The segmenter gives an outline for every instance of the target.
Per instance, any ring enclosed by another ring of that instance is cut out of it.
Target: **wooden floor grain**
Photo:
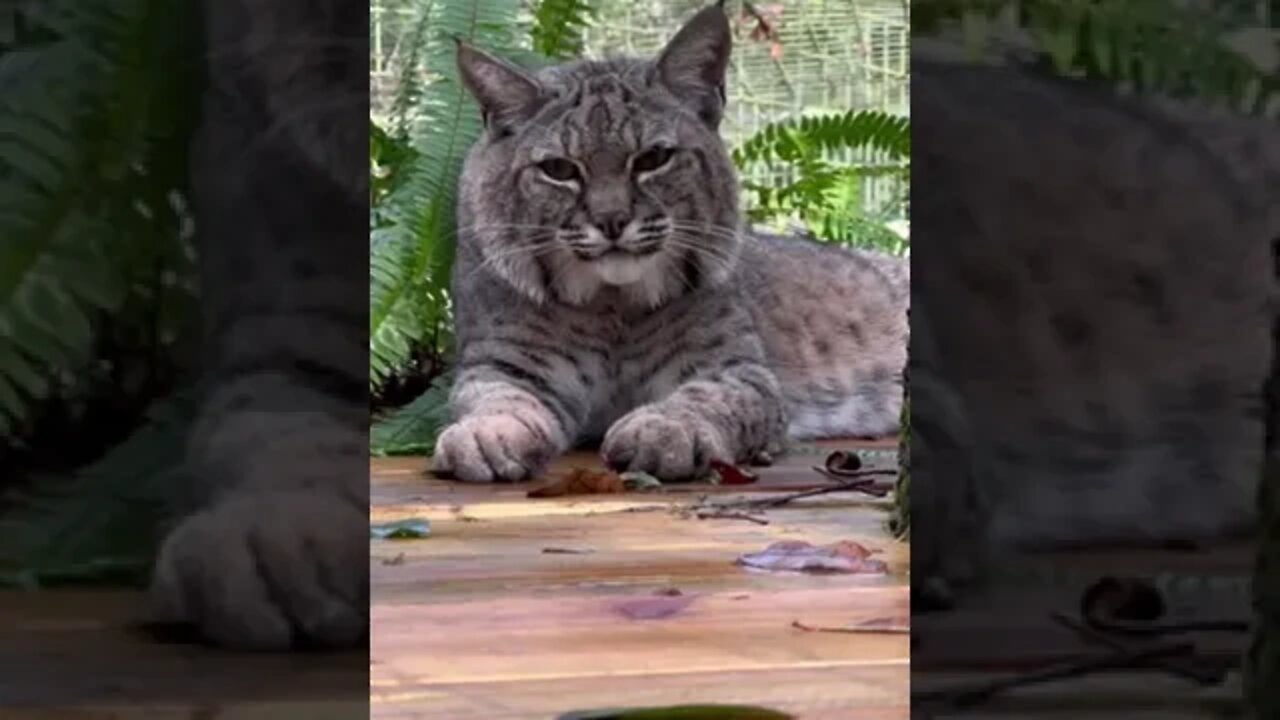
[[[133,718],[152,720],[233,720],[274,717],[346,720],[367,717],[366,662],[363,651],[328,655],[250,655],[222,652],[192,644],[162,644],[132,630],[143,603],[139,593],[124,591],[49,591],[0,593],[0,718],[7,720],[99,720]]]
[[[448,483],[423,476],[424,458],[378,460],[373,463],[373,522],[424,516],[432,522],[432,537],[421,540],[373,542],[371,571],[373,579],[371,697],[373,717],[506,720],[551,719],[566,711],[605,707],[721,702],[760,704],[814,720],[908,717],[909,643],[904,635],[860,635],[807,632],[792,627],[793,620],[822,627],[886,618],[907,622],[907,549],[886,535],[884,502],[849,494],[822,496],[763,513],[767,526],[734,519],[694,519],[668,510],[695,501],[698,491],[726,495],[775,493],[822,484],[823,478],[812,469],[826,451],[813,451],[762,470],[758,485],[684,488],[682,492],[543,499],[527,499],[528,486],[476,486]],[[823,543],[850,539],[881,550],[891,572],[889,576],[810,575],[752,572],[733,563],[738,556],[783,539]],[[550,474],[599,462],[592,455],[578,454],[562,459]],[[647,617],[654,601],[682,606],[667,617]],[[679,598],[654,594],[679,589]]]

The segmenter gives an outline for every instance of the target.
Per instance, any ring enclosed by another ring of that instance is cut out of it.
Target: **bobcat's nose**
[[[607,239],[615,242],[620,239],[624,231],[631,221],[630,215],[623,212],[612,212],[597,217],[595,223]]]

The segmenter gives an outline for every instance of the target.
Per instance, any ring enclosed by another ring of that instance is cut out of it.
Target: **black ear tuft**
[[[682,27],[662,51],[657,62],[658,73],[663,82],[676,96],[689,103],[692,109],[711,127],[718,127],[725,103],[725,78],[732,48],[732,32],[722,2],[702,9]]]
[[[462,82],[479,105],[486,127],[500,135],[507,134],[513,125],[531,116],[543,100],[543,89],[532,76],[519,68],[471,46],[460,38],[454,37],[457,47],[457,64]]]

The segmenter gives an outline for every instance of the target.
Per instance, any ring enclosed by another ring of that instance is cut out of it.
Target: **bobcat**
[[[151,620],[195,624],[207,640],[234,648],[273,650],[299,645],[358,647],[368,635],[367,279],[351,270],[367,264],[367,39],[367,5],[331,0],[262,3],[249,0],[202,1],[207,86],[192,151],[192,187],[206,332],[205,395],[188,445],[186,469],[192,513],[170,531],[156,560],[149,597]]]
[[[457,375],[450,399],[453,422],[437,439],[435,472],[469,482],[526,480],[559,453],[579,444],[598,442],[607,464],[672,480],[696,479],[713,461],[748,462],[794,438],[886,434],[898,428],[907,333],[909,268],[904,260],[745,229],[732,165],[719,134],[731,40],[728,17],[718,5],[695,14],[654,59],[582,60],[530,73],[463,43],[456,52],[461,78],[482,109],[486,130],[466,159],[460,183],[457,256],[452,278],[457,344]]]
[[[1048,77],[1015,63],[1000,67],[949,61],[917,42],[913,51],[913,130],[915,271],[911,340],[912,460],[913,587],[936,589],[943,597],[986,576],[995,554],[1009,550],[1111,543],[1195,543],[1239,535],[1253,524],[1263,443],[1262,390],[1272,354],[1273,243],[1280,235],[1280,148],[1274,126],[1185,102],[1125,97],[1087,84]]]

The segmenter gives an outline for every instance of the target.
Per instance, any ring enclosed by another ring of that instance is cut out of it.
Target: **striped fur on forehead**
[[[632,152],[641,148],[643,143],[671,135],[669,128],[673,125],[673,103],[652,97],[653,66],[636,60],[614,60],[610,61],[582,61],[564,68],[551,68],[539,77],[554,98],[529,122],[532,134],[557,128],[559,132],[546,134],[558,142],[559,150],[571,155],[580,156],[603,150]]]

